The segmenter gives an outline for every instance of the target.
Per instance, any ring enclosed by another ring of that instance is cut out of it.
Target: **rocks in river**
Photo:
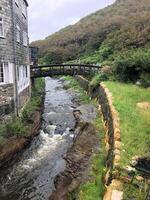
[[[55,134],[56,125],[48,125],[45,130],[45,132],[52,136],[53,136],[54,132]]]
[[[52,124],[56,126],[55,133],[58,134],[63,134],[69,126],[70,130],[73,130],[75,126],[75,119],[72,113],[73,112],[67,113],[59,113],[51,112],[49,113],[44,116],[43,116],[46,123],[48,124]]]
[[[97,109],[92,105],[88,105],[88,104],[86,105],[82,105],[78,107],[74,110],[75,117],[80,121],[83,122],[90,122],[94,120],[95,118],[96,120],[97,114]]]

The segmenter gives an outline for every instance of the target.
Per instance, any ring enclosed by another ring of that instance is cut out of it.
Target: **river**
[[[7,169],[0,172],[0,200],[47,200],[54,189],[54,180],[56,176],[61,172],[65,170],[65,166],[66,164],[63,158],[68,150],[71,146],[73,141],[74,134],[75,120],[73,114],[73,109],[74,105],[73,101],[74,95],[63,88],[63,80],[57,79],[45,78],[45,92],[46,90],[45,98],[43,118],[42,126],[39,135],[35,137],[31,144],[24,152],[20,159],[13,164]]]

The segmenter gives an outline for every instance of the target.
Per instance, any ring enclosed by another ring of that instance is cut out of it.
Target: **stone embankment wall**
[[[88,92],[91,97],[97,99],[98,104],[101,111],[103,115],[104,124],[106,135],[105,139],[106,147],[106,167],[105,184],[107,189],[103,199],[106,200],[120,200],[123,198],[122,185],[122,184],[113,173],[117,168],[119,165],[121,150],[121,135],[119,123],[119,117],[117,112],[114,106],[113,107],[113,102],[112,95],[104,84],[105,83],[100,83],[100,85],[99,86],[95,88],[91,88],[88,81],[84,78],[80,76],[76,76],[76,78],[80,84],[82,88],[83,88]]]

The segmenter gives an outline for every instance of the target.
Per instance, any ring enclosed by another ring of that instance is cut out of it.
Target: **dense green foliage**
[[[108,80],[108,78],[107,74],[103,73],[99,73],[95,75],[90,82],[90,86],[94,88],[96,88],[100,83],[100,82]]]
[[[36,80],[35,85],[32,91],[32,97],[30,101],[25,107],[22,112],[22,120],[25,121],[29,120],[31,116],[35,111],[40,109],[40,105],[42,104],[42,98],[44,90],[44,86],[45,82],[44,79],[38,79],[40,80]]]
[[[114,4],[96,12],[84,18],[74,25],[73,26],[69,26],[52,35],[48,37],[43,40],[34,42],[31,44],[38,46],[40,50],[40,54],[41,62],[50,63],[60,63],[76,59],[87,56],[91,56],[90,60],[87,59],[86,61],[92,63],[101,62],[104,60],[109,60],[112,54],[116,54],[118,52],[124,52],[124,50],[134,49],[139,48],[148,48],[150,44],[150,25],[149,27],[150,19],[150,1],[148,0],[136,1],[138,0],[117,0]]]
[[[138,49],[136,50],[132,50],[125,52],[123,53],[125,54],[119,54],[116,58],[114,62],[115,70],[114,68],[115,74],[119,80],[126,82],[134,81],[132,82],[142,79],[142,82],[145,86],[148,85],[148,76],[147,79],[146,81],[145,75],[147,76],[146,74],[150,74],[150,49]]]

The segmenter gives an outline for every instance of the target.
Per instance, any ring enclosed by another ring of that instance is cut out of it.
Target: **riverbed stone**
[[[96,119],[98,113],[96,108],[92,105],[88,105],[88,104],[86,105],[82,105],[76,108],[74,112],[78,112],[80,113],[79,118],[80,121],[85,122],[90,122],[94,120],[95,119]]]
[[[45,115],[44,116],[44,120],[45,120],[47,124],[51,124],[56,125],[55,133],[58,134],[63,134],[66,130],[68,128],[71,130],[73,130],[75,126],[75,124],[76,122],[74,117],[72,113],[71,112],[69,113],[56,113],[53,112],[49,113]]]

